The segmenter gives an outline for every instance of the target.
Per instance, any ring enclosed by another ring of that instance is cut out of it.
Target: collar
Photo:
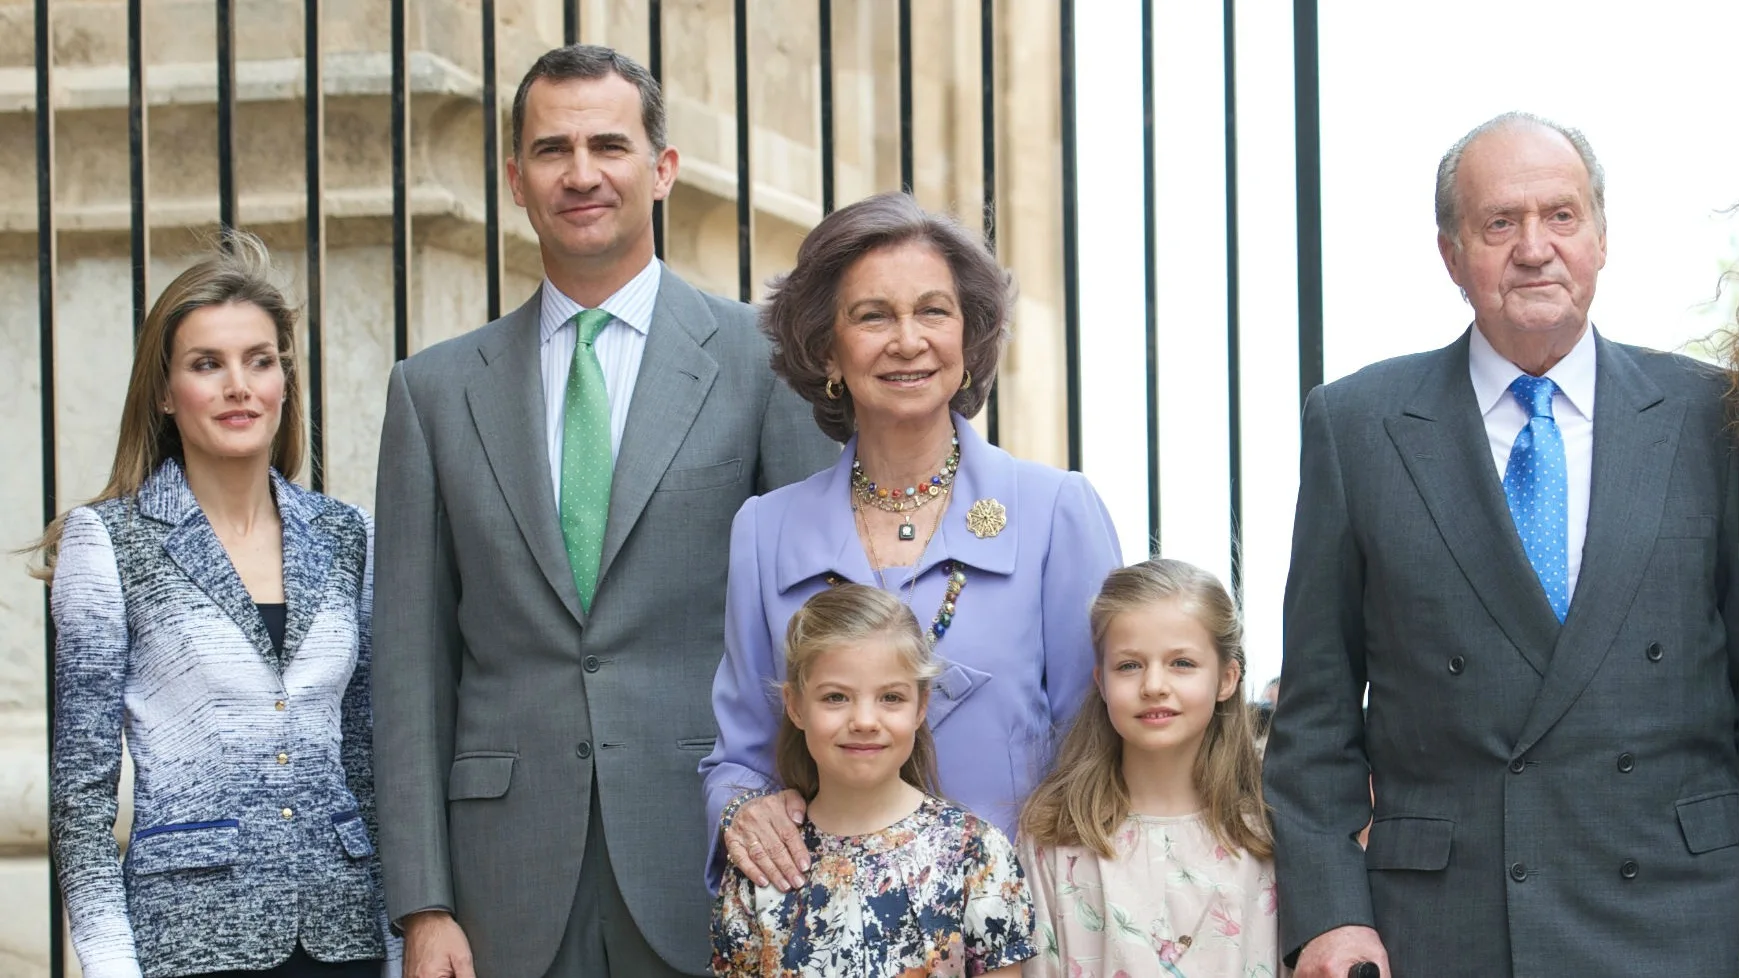
[[[661,279],[662,264],[655,258],[633,278],[597,307],[610,313],[614,318],[644,335],[648,333]],[[557,289],[546,275],[542,282],[540,308],[540,342],[547,343],[558,330],[587,308]]]
[[[1015,570],[1022,513],[1019,507],[1017,465],[1011,455],[985,441],[960,414],[952,415],[961,455],[946,513],[914,573],[920,575],[943,560],[956,560],[976,570],[1007,575]],[[850,498],[850,476],[858,437],[851,437],[834,466],[789,489],[794,496],[779,526],[775,557],[776,586],[781,593],[807,580],[833,573],[857,583],[876,585],[876,579],[860,540]],[[995,499],[1005,507],[1008,525],[997,536],[978,538],[967,528],[967,512],[976,501]],[[920,525],[931,515],[926,505],[913,520]]]
[[[1596,330],[1591,322],[1571,351],[1544,375],[1553,380],[1573,408],[1586,419],[1593,418],[1596,384]],[[1509,385],[1524,371],[1497,352],[1476,324],[1470,331],[1468,358],[1471,381],[1481,415],[1489,414],[1507,393]]]
[[[178,460],[171,458],[165,460],[140,488],[136,497],[139,510],[143,515],[173,526],[179,526],[193,516],[202,512],[186,481],[184,470]],[[320,497],[283,478],[276,469],[270,469],[270,478],[281,521],[305,524],[317,517],[322,509]]]

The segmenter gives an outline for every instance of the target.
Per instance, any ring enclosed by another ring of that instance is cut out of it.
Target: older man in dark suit
[[[1362,959],[1404,978],[1739,973],[1739,772],[1735,746],[1739,524],[1720,375],[1685,358],[1613,343],[1586,319],[1606,250],[1602,171],[1580,133],[1518,112],[1482,124],[1444,156],[1438,186],[1439,251],[1474,310],[1474,327],[1446,349],[1381,363],[1310,393],[1304,412],[1301,484],[1286,606],[1285,697],[1268,747],[1266,785],[1276,827],[1282,947],[1297,955],[1298,978],[1341,978]],[[1375,798],[1368,850],[1354,840],[1372,814]]]
[[[652,209],[676,181],[677,152],[666,144],[660,88],[643,67],[607,48],[574,46],[546,53],[528,73],[515,99],[510,184],[539,238],[546,277],[539,294],[508,316],[408,359],[392,372],[379,464],[375,732],[388,913],[406,932],[406,978],[578,978],[696,974],[708,970],[708,898],[703,879],[709,837],[696,765],[715,745],[709,686],[721,653],[730,522],[746,497],[807,476],[838,457],[799,399],[774,378],[752,308],[695,291],[654,258]]]

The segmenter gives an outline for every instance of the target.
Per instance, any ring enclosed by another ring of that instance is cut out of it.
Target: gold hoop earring
[[[824,389],[826,397],[831,400],[840,400],[845,385],[833,378],[827,378]]]
[[[969,370],[964,370],[964,378],[959,390],[964,391],[970,389],[972,385],[972,377]]]

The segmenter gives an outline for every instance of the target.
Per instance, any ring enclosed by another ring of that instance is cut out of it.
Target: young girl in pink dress
[[[1252,721],[1244,701],[1242,629],[1232,598],[1212,575],[1180,561],[1157,558],[1110,573],[1092,607],[1090,619],[1097,662],[1092,686],[1047,776],[1030,797],[1020,819],[1020,854],[1035,900],[1037,956],[1025,962],[1025,978],[1271,978],[1280,972],[1271,840],[1263,812]]]

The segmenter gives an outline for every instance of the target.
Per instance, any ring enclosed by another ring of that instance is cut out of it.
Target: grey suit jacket
[[[558,523],[545,440],[537,296],[504,318],[405,360],[392,370],[379,464],[375,654],[376,759],[388,912],[394,921],[417,909],[450,908],[465,929],[481,976],[541,976],[557,954],[580,879],[594,772],[612,861],[624,899],[650,945],[680,970],[703,972],[708,960],[708,895],[702,882],[708,837],[697,765],[715,743],[709,684],[723,649],[723,615],[731,520],[746,497],[810,475],[836,458],[838,447],[819,433],[807,408],[768,368],[769,349],[750,307],[702,294],[665,270],[616,465],[598,588],[589,617],[581,609]]]
[[[1347,923],[1377,927],[1398,976],[1739,975],[1739,770],[1735,747],[1739,531],[1734,465],[1721,404],[1724,379],[1689,359],[1598,340],[1590,513],[1579,581],[1563,625],[1553,616],[1514,530],[1469,380],[1466,335],[1445,350],[1384,362],[1310,393],[1304,414],[1301,484],[1286,602],[1283,694],[1267,752],[1265,784],[1275,823],[1282,948],[1290,954],[1319,933]],[[1364,852],[1354,838],[1370,816],[1367,770],[1374,782],[1375,820]]]

